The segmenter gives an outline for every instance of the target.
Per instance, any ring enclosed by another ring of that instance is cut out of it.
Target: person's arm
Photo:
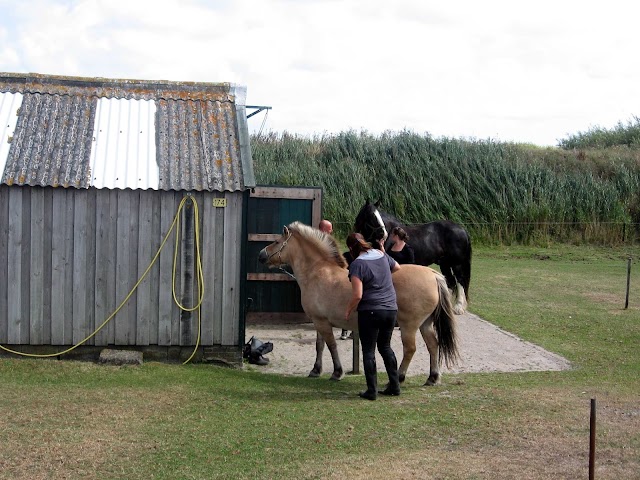
[[[345,319],[348,319],[353,311],[357,306],[362,298],[363,292],[363,285],[361,279],[355,276],[351,276],[352,291],[352,295],[347,307],[345,314]]]
[[[398,272],[396,271],[400,270],[400,264],[392,257],[387,254],[387,258],[388,260],[391,273]]]

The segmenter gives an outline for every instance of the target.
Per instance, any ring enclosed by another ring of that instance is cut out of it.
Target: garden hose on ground
[[[124,299],[111,315],[109,315],[95,331],[78,343],[62,351],[48,354],[34,354],[15,351],[0,344],[0,349],[13,354],[23,356],[41,358],[56,357],[70,352],[83,344],[92,338],[115,317],[119,310],[125,305],[149,272],[157,260],[169,237],[174,228],[176,229],[174,256],[172,275],[172,290],[174,302],[181,310],[189,312],[198,311],[198,330],[196,343],[193,351],[188,359],[183,364],[190,362],[199,347],[201,335],[201,322],[200,309],[204,296],[204,278],[202,268],[200,249],[199,228],[199,211],[197,202],[193,196],[187,195],[181,200],[171,225],[150,264]],[[177,297],[175,289],[175,283],[180,227],[179,219],[183,208],[187,201],[191,201],[194,207],[195,241],[195,266],[198,285],[198,300],[193,307],[186,307],[180,303]]]

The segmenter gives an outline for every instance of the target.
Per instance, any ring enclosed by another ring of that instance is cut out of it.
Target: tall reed
[[[566,149],[603,148],[624,145],[631,147],[640,147],[640,117],[634,116],[626,124],[619,122],[614,128],[606,128],[598,126],[593,127],[586,131],[571,135],[566,138],[559,141],[559,146]]]
[[[422,223],[437,219],[448,219],[463,224],[477,240],[495,243],[559,241],[613,243],[632,240],[640,236],[640,149],[612,149],[610,155],[599,152],[582,152],[583,158],[574,158],[573,154],[557,148],[541,148],[529,145],[495,142],[490,140],[435,138],[406,131],[385,133],[377,136],[364,132],[347,131],[338,134],[309,137],[273,133],[252,137],[252,151],[257,182],[263,184],[321,186],[324,190],[324,216],[331,219],[339,234],[345,235],[352,227],[357,212],[367,199],[381,201],[383,209],[397,216],[407,223]]]

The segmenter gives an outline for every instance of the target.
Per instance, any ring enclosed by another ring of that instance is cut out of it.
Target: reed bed
[[[609,244],[635,242],[640,239],[640,149],[618,147],[569,151],[559,148],[542,148],[531,145],[497,142],[490,140],[438,138],[406,131],[373,135],[366,132],[347,131],[338,134],[309,137],[272,133],[252,137],[252,149],[257,182],[264,185],[321,186],[324,192],[323,216],[332,220],[339,236],[351,230],[357,212],[367,199],[382,201],[382,208],[410,224],[442,219],[449,219],[464,225],[476,241],[492,244],[538,244],[552,241]]]

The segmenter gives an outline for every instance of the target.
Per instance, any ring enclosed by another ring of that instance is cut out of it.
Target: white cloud
[[[640,97],[636,94],[640,78],[640,63],[635,60],[637,6],[631,2],[612,0],[606,4],[569,0],[561,2],[546,0],[526,3],[501,0],[444,2],[361,0],[236,0],[221,1],[27,0],[20,2],[0,1],[0,70],[70,75],[240,83],[248,86],[248,104],[273,105],[266,125],[267,129],[310,134],[362,128],[374,132],[407,128],[436,135],[488,138],[554,144],[557,139],[595,125],[611,126],[640,112]],[[258,129],[264,117],[261,113],[250,120],[250,127]]]

